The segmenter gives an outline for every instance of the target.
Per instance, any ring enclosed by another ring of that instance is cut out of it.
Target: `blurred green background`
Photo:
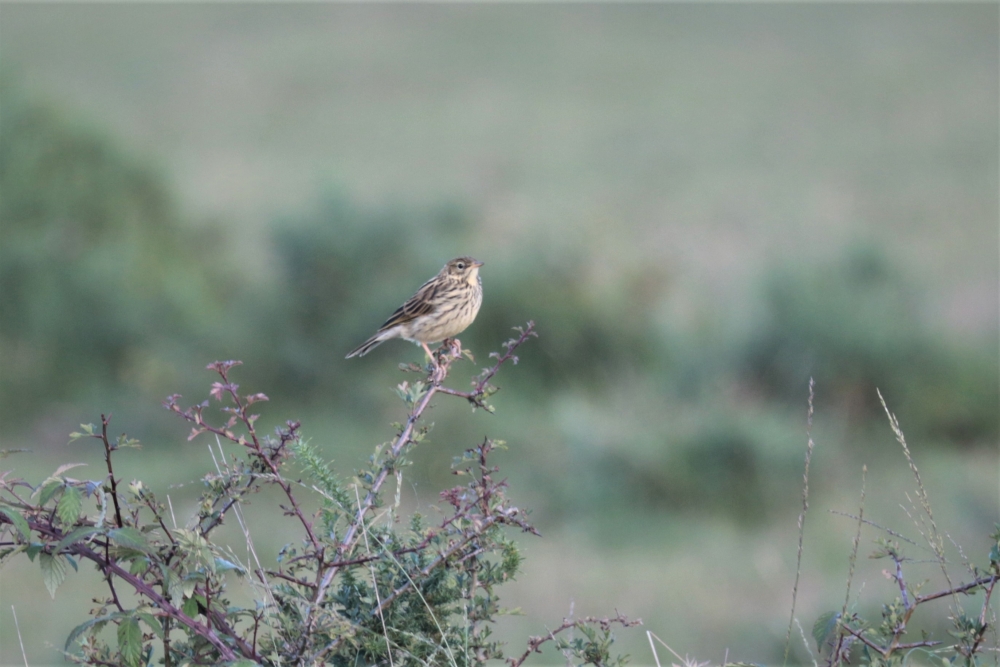
[[[499,377],[495,417],[442,398],[434,406],[435,429],[403,482],[407,505],[431,513],[452,457],[488,434],[511,446],[497,461],[545,537],[524,539],[525,573],[503,593],[504,605],[524,611],[497,629],[516,649],[567,614],[627,613],[680,652],[705,660],[781,662],[794,578],[809,377],[816,378],[815,454],[797,615],[807,634],[820,613],[841,607],[854,522],[829,511],[856,512],[863,464],[868,466],[866,516],[920,541],[908,516],[914,481],[877,401],[878,386],[906,432],[959,579],[964,555],[981,566],[998,513],[998,25],[997,4],[659,4],[530,5],[526,4],[3,4],[0,8],[0,402],[3,448],[29,448],[1,464],[36,483],[66,460],[87,462],[90,477],[101,477],[98,452],[66,434],[106,412],[145,447],[120,456],[121,475],[141,478],[186,517],[211,458],[158,403],[176,391],[192,404],[207,396],[210,360],[242,358],[236,381],[272,397],[262,420],[300,419],[305,433],[349,476],[404,413],[391,388],[404,378],[396,364],[423,358],[416,346],[390,342],[363,359],[343,360],[414,289],[458,253],[484,260],[485,307],[462,339],[480,363],[458,365],[451,384],[462,387],[517,324],[534,319],[540,334]],[[49,600],[35,564],[11,562],[0,571],[0,664],[22,663],[10,610],[15,606],[30,665],[59,663],[62,642],[100,588],[87,567]],[[875,610],[894,595],[880,563],[861,559],[854,590],[859,611]],[[287,536],[260,500],[247,511],[261,553],[274,553]],[[642,630],[619,632],[620,646],[640,664],[654,661]],[[918,623],[940,631],[947,604]],[[811,662],[800,637],[792,661]]]

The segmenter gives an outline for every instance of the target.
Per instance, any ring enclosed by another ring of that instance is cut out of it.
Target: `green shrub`
[[[995,440],[1000,430],[995,408],[1000,398],[997,346],[985,344],[962,346],[949,343],[940,331],[929,327],[921,318],[917,284],[893,266],[882,250],[868,245],[849,248],[841,259],[827,264],[778,268],[765,282],[763,296],[763,319],[744,343],[740,361],[742,381],[785,403],[798,402],[812,376],[853,423],[878,417],[868,399],[878,388],[895,403],[904,406],[902,414],[915,433],[937,435],[944,439],[970,442]]]
[[[208,367],[218,375],[207,401],[182,409],[178,394],[167,398],[166,407],[193,425],[189,440],[206,434],[236,450],[202,479],[205,487],[196,515],[181,529],[151,489],[138,479],[123,486],[112,471],[118,450],[139,446],[134,439],[109,437],[107,418],[70,436],[94,440],[102,444],[109,475],[103,480],[77,480],[65,475],[74,465],[62,466],[38,485],[0,475],[0,561],[26,556],[39,564],[45,585],[53,597],[68,574],[81,560],[95,565],[108,584],[107,594],[66,640],[67,657],[85,665],[216,664],[241,665],[481,665],[504,656],[503,646],[492,638],[492,626],[503,613],[496,590],[517,575],[522,557],[508,530],[536,533],[523,510],[512,503],[490,455],[503,444],[486,438],[455,461],[453,471],[468,482],[440,492],[445,511],[437,519],[414,514],[403,528],[398,524],[400,476],[429,430],[421,420],[433,397],[449,395],[491,412],[492,376],[534,332],[530,322],[465,393],[440,385],[458,354],[442,347],[433,363],[444,369],[397,386],[408,413],[393,439],[376,447],[368,463],[349,486],[299,433],[300,423],[289,421],[271,437],[257,431],[255,410],[268,396],[242,393],[229,375],[238,362],[215,362]],[[275,567],[264,567],[255,553],[244,563],[216,530],[233,517],[243,527],[242,509],[250,497],[268,487],[277,493],[286,518],[298,527],[301,539],[282,548]],[[545,636],[529,639],[526,651],[507,660],[516,667],[548,641],[580,664],[618,665],[626,660],[610,656],[613,623],[627,627],[638,623],[621,617],[569,619]],[[254,590],[254,605],[234,605],[227,590],[233,575]],[[396,479],[396,502],[386,499],[388,482]],[[582,634],[566,640],[559,632],[578,628]],[[138,600],[133,606],[123,594],[127,589]]]
[[[76,400],[94,390],[122,384],[127,375],[140,375],[180,338],[197,338],[200,315],[212,309],[211,289],[198,259],[205,250],[205,238],[196,243],[183,231],[160,175],[117,147],[105,137],[73,121],[49,105],[30,100],[7,79],[1,79],[0,92],[0,216],[4,241],[0,245],[0,355],[4,368],[4,381],[0,387],[0,414],[26,416],[59,400]]]

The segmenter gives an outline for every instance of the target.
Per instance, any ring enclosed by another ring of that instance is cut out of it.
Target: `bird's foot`
[[[454,359],[460,358],[462,354],[462,349],[460,340],[456,338],[447,338],[442,343],[442,349],[447,348],[448,351]]]
[[[431,372],[431,379],[432,383],[439,386],[444,379],[446,374],[445,367],[439,364],[434,364],[433,368]]]

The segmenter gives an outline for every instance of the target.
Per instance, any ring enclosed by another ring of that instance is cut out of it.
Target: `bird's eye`
[[[466,266],[464,262],[458,262],[457,264],[457,268],[461,270],[465,268],[466,268]]]

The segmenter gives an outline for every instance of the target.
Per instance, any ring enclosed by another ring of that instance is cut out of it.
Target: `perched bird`
[[[345,357],[363,356],[384,341],[395,338],[401,338],[421,344],[433,362],[434,358],[427,344],[454,337],[466,329],[475,319],[482,303],[482,287],[479,269],[483,263],[470,257],[459,257],[448,262],[437,275],[420,287],[415,294],[393,313],[374,335]]]

